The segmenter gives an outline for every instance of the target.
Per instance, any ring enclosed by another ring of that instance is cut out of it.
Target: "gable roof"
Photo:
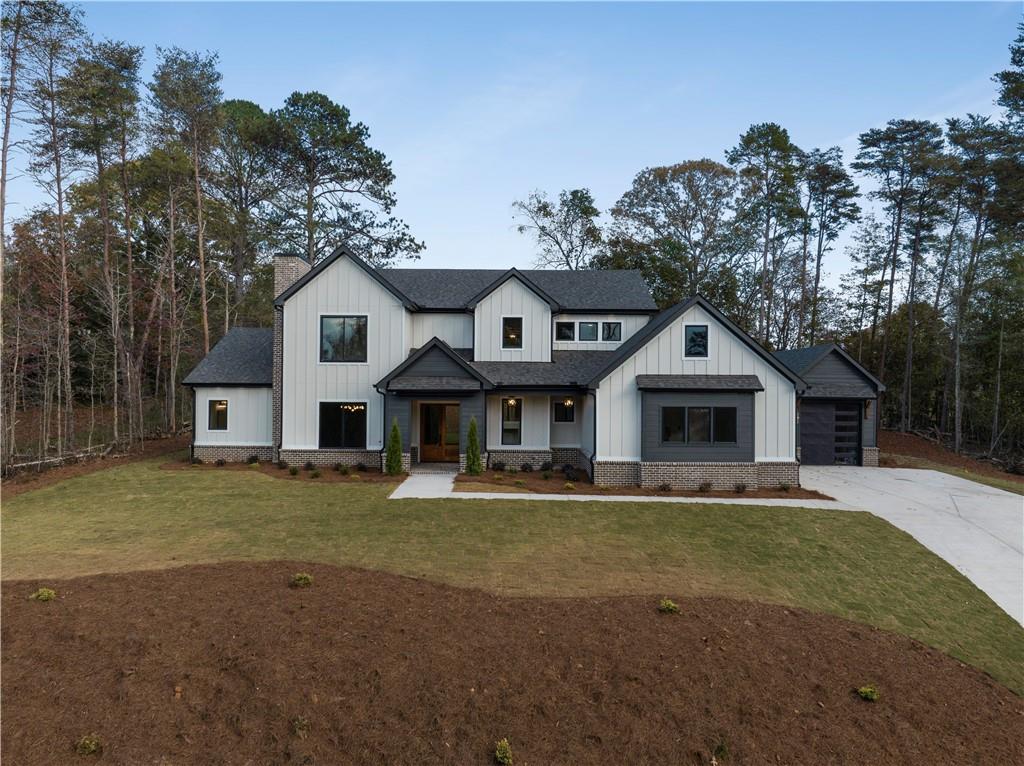
[[[507,281],[514,278],[530,290],[542,300],[548,304],[552,311],[557,311],[560,305],[530,279],[517,269],[513,267],[486,286],[469,300],[466,305],[470,308],[474,308],[480,301],[503,285]]]
[[[793,382],[798,392],[805,388],[805,383],[799,375],[771,354],[745,332],[723,314],[702,296],[698,295],[681,302],[655,316],[642,328],[619,347],[605,365],[592,376],[588,384],[589,388],[596,388],[600,381],[623,363],[675,320],[693,306],[699,306],[755,353],[786,378]]]
[[[394,368],[383,378],[374,385],[380,391],[388,390],[390,382],[399,377],[408,370],[433,349],[437,349],[449,358],[471,378],[478,382],[477,388],[491,388],[491,383],[485,376],[475,369],[445,342],[436,336],[409,355],[404,361]],[[424,376],[413,376],[420,378]]]
[[[885,392],[886,386],[837,344],[830,342],[798,349],[782,350],[774,352],[774,356],[799,375],[804,375],[808,373],[831,353],[836,353],[857,371],[867,378],[880,392]]]
[[[249,328],[237,327],[230,330],[210,351],[182,381],[183,385],[194,386],[272,386],[273,330],[266,328]]]
[[[382,271],[371,266],[364,261],[345,245],[339,245],[332,253],[322,260],[278,296],[274,301],[274,306],[283,306],[286,301],[310,282],[315,279],[341,257],[348,258],[393,295],[409,310],[417,310],[416,304],[386,278],[382,275]]]

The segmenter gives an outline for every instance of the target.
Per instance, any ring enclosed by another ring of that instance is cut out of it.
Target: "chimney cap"
[[[274,258],[285,257],[291,257],[298,258],[308,263],[308,260],[305,254],[303,253],[292,251],[285,251],[281,252],[274,253]]]

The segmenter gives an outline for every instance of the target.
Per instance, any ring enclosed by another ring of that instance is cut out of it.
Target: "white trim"
[[[273,442],[235,442],[228,444],[213,442],[211,443],[197,442],[193,446],[202,447],[231,448],[236,447],[269,447],[273,446]]]
[[[369,366],[370,350],[370,340],[369,336],[371,316],[370,312],[346,312],[340,310],[336,311],[318,311],[317,316],[316,337],[316,353],[318,366]],[[347,362],[343,361],[329,362],[321,361],[322,343],[322,320],[324,316],[331,317],[365,317],[367,322],[366,341],[367,360],[363,362]]]
[[[711,357],[710,352],[711,348],[710,339],[711,341],[710,323],[700,322],[684,323],[683,322],[682,345],[682,359],[690,361],[709,361]],[[691,327],[704,327],[706,332],[707,352],[704,356],[688,356],[686,352],[687,338],[687,329]]]
[[[230,432],[231,418],[231,407],[230,398],[217,398],[209,397],[205,399],[206,403],[206,422],[205,433],[214,434],[222,434]],[[226,414],[226,427],[223,429],[213,429],[209,427],[209,404],[216,401],[224,401],[227,409]]]
[[[322,399],[317,398],[316,401],[316,408],[314,414],[316,433],[316,447],[290,447],[289,449],[339,450],[360,451],[370,451],[374,448],[369,447],[369,428],[370,424],[369,411],[369,400],[356,398],[346,398],[340,399],[336,398]],[[346,448],[342,447],[332,448],[323,448],[319,446],[320,428],[320,423],[319,416],[321,403],[356,404],[360,403],[364,404],[366,411],[364,437],[364,448]]]
[[[525,418],[525,406],[526,396],[511,394],[506,396],[499,396],[499,431],[498,448],[505,447],[510,447],[523,448],[522,442]],[[503,442],[504,434],[504,407],[506,400],[517,400],[519,403],[520,415],[518,431],[520,442],[513,444],[507,444]]]
[[[598,456],[596,453],[593,457],[595,463],[604,462],[640,462],[641,458],[638,456]]]
[[[499,332],[500,350],[504,351],[521,352],[525,352],[525,327],[524,314],[516,315],[500,314]],[[519,347],[508,347],[504,345],[505,341],[504,336],[504,321],[508,318],[516,318],[520,319],[520,343]]]

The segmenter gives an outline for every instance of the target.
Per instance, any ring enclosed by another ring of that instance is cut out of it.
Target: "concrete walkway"
[[[1024,624],[1024,497],[944,473],[931,470],[801,466],[801,486],[825,493],[851,506],[869,511],[905,531],[956,568],[1020,623]]]

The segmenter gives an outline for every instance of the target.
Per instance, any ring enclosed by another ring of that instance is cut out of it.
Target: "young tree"
[[[217,68],[217,54],[184,51],[176,46],[169,49],[157,48],[158,62],[150,87],[152,105],[156,114],[157,129],[166,136],[177,140],[187,149],[192,168],[197,233],[196,240],[199,275],[200,303],[204,352],[208,354],[210,347],[210,333],[208,312],[203,181],[210,153],[216,141],[221,114],[221,75]]]
[[[401,435],[397,418],[394,418],[389,435],[386,447],[385,470],[388,475],[395,476],[402,473],[402,442]]]
[[[475,416],[470,418],[467,434],[466,467],[467,473],[471,475],[479,475],[482,471],[482,464],[477,423]]]
[[[275,200],[281,236],[312,263],[339,244],[347,244],[377,266],[384,266],[400,258],[414,258],[423,246],[410,235],[407,225],[391,214],[396,202],[392,187],[395,177],[390,164],[383,153],[368,146],[369,130],[364,124],[352,121],[348,109],[315,92],[303,93],[295,92],[289,96],[282,108],[273,112],[276,133],[275,158],[281,181],[280,194]]]
[[[589,268],[592,260],[602,245],[602,234],[596,220],[601,215],[588,188],[561,191],[557,202],[550,201],[546,193],[539,191],[532,192],[527,199],[513,203],[514,217],[518,216],[522,222],[515,227],[520,234],[531,234],[539,251],[535,262],[538,267],[574,270]]]

